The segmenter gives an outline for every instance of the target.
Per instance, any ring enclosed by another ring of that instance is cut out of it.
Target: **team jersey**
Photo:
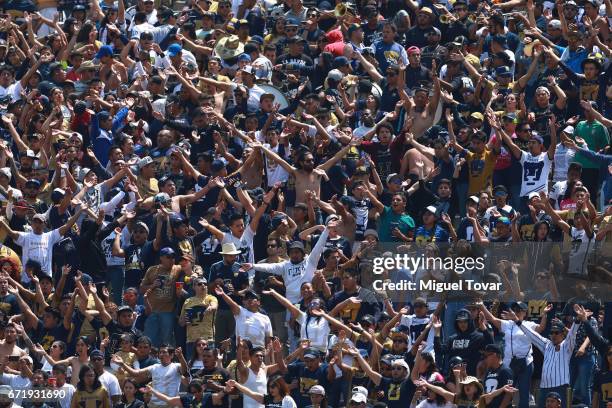
[[[569,264],[567,273],[571,275],[585,275],[589,273],[586,267],[588,258],[588,252],[592,245],[593,239],[589,237],[584,229],[578,229],[572,226],[570,231],[571,243],[571,249],[569,255]]]
[[[520,163],[523,169],[523,173],[520,196],[523,197],[527,196],[532,192],[546,191],[547,189],[548,176],[550,172],[552,162],[545,151],[536,156],[522,150],[521,154]]]

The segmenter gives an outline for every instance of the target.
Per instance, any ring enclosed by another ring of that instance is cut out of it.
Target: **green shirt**
[[[383,211],[379,219],[378,233],[380,242],[397,242],[400,240],[392,235],[392,229],[396,227],[392,223],[397,223],[397,226],[402,234],[407,235],[410,230],[414,229],[415,225],[414,221],[410,215],[404,213],[402,214],[398,214],[393,211],[391,207],[385,206]]]
[[[575,135],[584,139],[591,151],[598,151],[609,144],[609,133],[605,126],[598,121],[595,120],[590,123],[586,121],[582,121],[577,124],[575,131]],[[578,151],[574,159],[574,160],[579,163],[585,168],[595,169],[599,169],[599,164],[588,159],[584,155],[579,152]]]

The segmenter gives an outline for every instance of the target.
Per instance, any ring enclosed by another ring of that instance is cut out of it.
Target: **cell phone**
[[[18,362],[19,360],[19,356],[12,355],[8,357],[8,361],[11,362]]]

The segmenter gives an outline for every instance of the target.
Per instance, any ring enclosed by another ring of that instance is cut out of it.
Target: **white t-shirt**
[[[59,228],[39,235],[32,232],[25,233],[23,232],[17,232],[18,236],[16,243],[22,247],[22,263],[23,267],[22,276],[22,282],[27,283],[31,281],[25,272],[25,265],[28,260],[33,260],[39,262],[43,271],[46,275],[51,276],[52,266],[52,252],[54,244],[60,241],[62,237],[59,232]]]
[[[122,392],[117,378],[118,377],[106,371],[98,377],[100,382],[108,392],[110,398],[114,396],[121,396]],[[110,406],[113,406],[111,398],[109,400]]]
[[[567,179],[567,171],[571,162],[573,161],[576,151],[572,149],[567,148],[561,143],[557,144],[554,156],[554,161],[553,182],[557,182],[562,181]]]
[[[240,306],[240,313],[235,317],[236,329],[236,335],[244,339],[248,339],[252,342],[253,346],[265,346],[265,342],[266,336],[271,337],[273,335],[271,322],[269,317],[259,312],[252,312]]]
[[[553,186],[549,195],[549,198],[554,201],[554,208],[559,210],[559,205],[561,200],[566,193],[568,184],[568,180],[563,180],[555,182]]]
[[[547,187],[548,177],[551,167],[552,162],[548,157],[547,151],[536,156],[522,150],[520,161],[523,168],[521,190],[520,196],[523,197],[528,196],[529,193],[533,192],[546,191]]]
[[[277,182],[284,182],[288,180],[289,174],[284,168],[274,161],[266,157],[265,159],[266,173],[268,185],[272,186]],[[279,145],[272,148],[269,144],[263,145],[278,154],[279,150]]]
[[[153,388],[168,396],[173,397],[178,396],[181,378],[180,363],[171,363],[165,367],[160,363],[150,366],[150,370],[152,381],[152,388]],[[155,405],[165,405],[162,401],[153,396],[151,402]]]
[[[526,365],[530,365],[533,361],[531,342],[520,328],[514,322],[507,320],[501,320],[500,330],[504,335],[504,355],[503,364],[508,367],[513,356],[517,358],[526,358]],[[536,323],[528,321],[524,321],[521,325],[525,325],[535,331]]]
[[[237,262],[242,263],[247,263],[254,264],[253,240],[255,233],[248,224],[240,239],[235,237],[231,232],[225,232],[221,244],[229,243],[233,243],[237,249],[241,251],[241,253],[238,257]]]
[[[591,246],[592,238],[589,238],[585,230],[571,227],[570,235],[571,237],[571,248],[569,256],[569,264],[567,272],[568,274],[579,275],[585,275],[588,273],[587,268],[588,253]]]
[[[328,338],[330,331],[329,324],[325,318],[321,317],[316,317],[314,316],[309,319],[307,313],[303,312],[302,311],[297,321],[300,325],[301,331],[301,339],[309,339],[312,347],[326,354],[327,348]],[[308,325],[306,323],[308,319]]]
[[[76,390],[74,386],[71,384],[67,383],[58,389],[64,391],[64,397],[58,399],[61,408],[70,408],[71,404],[72,397]]]
[[[0,374],[0,384],[9,385],[14,389],[18,389],[23,390],[30,389],[32,384],[29,378],[25,377],[25,378],[20,375],[11,374],[7,373],[2,373],[4,374]],[[19,398],[15,398],[14,403],[21,406],[23,394],[20,394]]]

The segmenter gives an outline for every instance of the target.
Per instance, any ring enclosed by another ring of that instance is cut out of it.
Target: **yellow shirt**
[[[184,318],[189,313],[191,323],[186,325],[187,338],[187,342],[194,342],[200,337],[211,341],[214,337],[214,313],[204,313],[208,307],[216,307],[218,304],[217,298],[211,295],[207,295],[203,298],[194,296],[187,299],[184,304],[181,311],[180,318]]]
[[[71,402],[71,408],[110,408],[110,401],[108,393],[106,389],[102,386],[92,392],[84,391],[76,391],[73,395]]]
[[[497,156],[494,152],[485,148],[482,153],[478,154],[470,151],[466,151],[466,158],[469,174],[469,188],[468,195],[476,194],[484,190],[490,190],[492,186],[492,177]]]
[[[146,198],[154,196],[159,193],[158,180],[154,178],[147,180],[140,176],[138,176],[137,181],[137,186],[140,194],[142,198]]]

